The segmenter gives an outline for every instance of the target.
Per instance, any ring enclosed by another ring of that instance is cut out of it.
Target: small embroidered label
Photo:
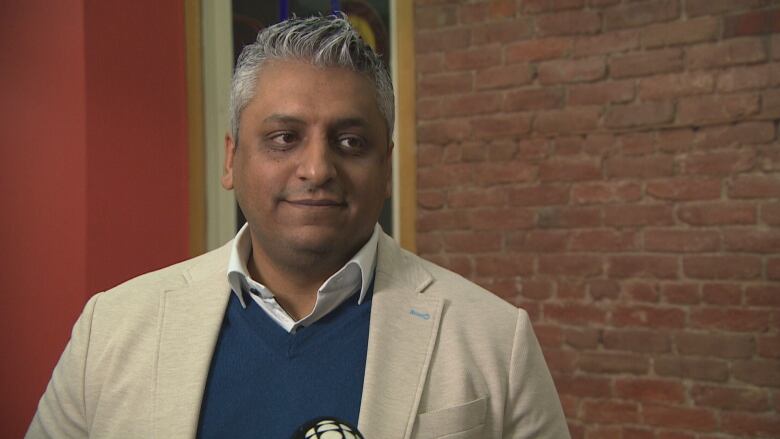
[[[414,309],[410,309],[410,314],[416,317],[420,318],[424,320],[429,320],[431,316],[430,315],[429,313],[426,313],[418,311]]]

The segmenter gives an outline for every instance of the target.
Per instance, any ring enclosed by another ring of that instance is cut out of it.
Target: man
[[[383,203],[390,193],[393,114],[393,93],[387,69],[341,17],[291,19],[267,29],[241,55],[233,80],[231,133],[227,137],[223,186],[234,191],[248,222],[232,242],[218,250],[138,278],[93,297],[85,307],[32,422],[27,437],[288,437],[299,425],[319,416],[335,416],[354,423],[367,438],[565,438],[569,436],[557,395],[526,314],[462,278],[400,249],[376,224]]]

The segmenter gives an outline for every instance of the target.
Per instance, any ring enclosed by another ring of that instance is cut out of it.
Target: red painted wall
[[[0,351],[3,355],[0,373],[0,437],[22,437],[77,316],[90,295],[143,272],[187,258],[188,231],[185,52],[183,6],[180,2],[135,1],[26,1],[0,4],[0,207]]]

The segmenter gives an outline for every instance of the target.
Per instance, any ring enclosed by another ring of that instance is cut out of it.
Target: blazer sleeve
[[[25,438],[31,439],[46,438],[87,438],[89,434],[86,414],[85,393],[85,371],[87,354],[89,349],[92,318],[97,298],[96,294],[87,303],[72,331],[71,337],[53,372],[52,376],[45,392],[40,400],[37,411],[34,416]]]
[[[567,423],[553,381],[546,364],[539,344],[534,334],[528,314],[519,308],[510,363],[508,396],[505,415],[504,438],[570,439]]]

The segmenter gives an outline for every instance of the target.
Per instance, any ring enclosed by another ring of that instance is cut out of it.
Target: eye
[[[355,154],[363,152],[366,148],[366,143],[364,139],[358,136],[352,135],[343,135],[338,138],[338,144],[341,149],[346,152]]]
[[[269,143],[272,148],[277,149],[289,149],[298,139],[297,135],[294,132],[285,131],[281,132],[275,132],[268,136]]]

